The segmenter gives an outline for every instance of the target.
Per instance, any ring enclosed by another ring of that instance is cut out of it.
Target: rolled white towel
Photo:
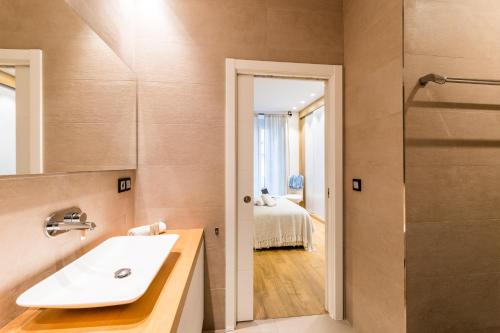
[[[265,204],[270,207],[276,206],[277,204],[276,200],[275,200],[268,194],[262,194],[262,199]]]
[[[157,235],[165,232],[167,228],[166,229],[166,225],[164,222],[160,221],[161,222],[154,223],[150,225],[147,225],[133,228],[128,231],[128,235],[131,236],[142,236]]]
[[[262,201],[262,197],[258,196],[260,197],[256,197],[255,200],[255,205],[258,206],[264,206],[265,204],[263,200]]]

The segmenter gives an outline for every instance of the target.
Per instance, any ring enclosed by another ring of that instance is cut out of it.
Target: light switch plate
[[[124,192],[130,190],[132,186],[131,183],[131,178],[129,177],[125,177],[127,178],[119,178],[118,181],[118,193]]]
[[[362,191],[362,183],[361,179],[353,179],[352,182],[352,189],[355,191]]]

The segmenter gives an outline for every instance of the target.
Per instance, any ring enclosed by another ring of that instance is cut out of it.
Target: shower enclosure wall
[[[407,333],[419,333],[500,332],[500,86],[474,83],[482,82],[430,82],[423,86],[418,79],[432,72],[452,78],[471,78],[493,82],[500,78],[500,2],[483,0],[404,0],[404,70],[406,237],[406,287]]]

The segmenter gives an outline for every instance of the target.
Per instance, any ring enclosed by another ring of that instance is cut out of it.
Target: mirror
[[[77,0],[30,1],[26,0],[0,0],[0,92],[0,176],[87,171],[135,169],[137,164],[136,103],[136,75],[111,47],[121,52],[119,43],[106,43],[76,12],[73,5]]]

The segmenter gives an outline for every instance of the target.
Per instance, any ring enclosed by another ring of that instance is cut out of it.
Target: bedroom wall
[[[345,113],[345,266],[346,316],[358,333],[405,333],[404,283],[404,201],[403,178],[403,108],[402,83],[403,69],[402,47],[403,33],[402,0],[344,0]],[[352,178],[361,178],[363,190],[359,192],[351,191]]]
[[[305,177],[306,169],[305,164],[306,166],[305,153],[305,119],[308,114],[313,112],[318,108],[324,106],[324,98],[322,97],[308,105],[299,111],[299,173]],[[304,178],[304,182],[303,201],[299,204],[305,208],[305,204],[307,196],[306,192],[305,187],[307,187],[307,180]],[[318,218],[318,216],[315,217]]]
[[[500,332],[500,296],[498,289],[500,278],[500,113],[500,86],[453,84],[438,85],[430,83],[423,89],[416,83],[419,77],[429,73],[458,77],[486,79],[500,79],[500,69],[498,37],[500,33],[500,4],[496,1],[483,1],[467,0],[459,1],[405,0],[405,46],[406,138],[406,203],[407,237],[406,241],[408,333],[431,332]]]
[[[207,1],[187,0],[153,0],[137,2],[136,68],[139,78],[139,166],[137,179],[136,222],[141,225],[165,217],[170,228],[204,227],[206,239],[206,260],[205,329],[221,329],[224,325],[225,275],[224,222],[224,135],[225,57],[233,58],[331,64],[341,64],[343,60],[342,0],[211,0]],[[215,238],[213,230],[215,226],[221,227],[221,235]]]

